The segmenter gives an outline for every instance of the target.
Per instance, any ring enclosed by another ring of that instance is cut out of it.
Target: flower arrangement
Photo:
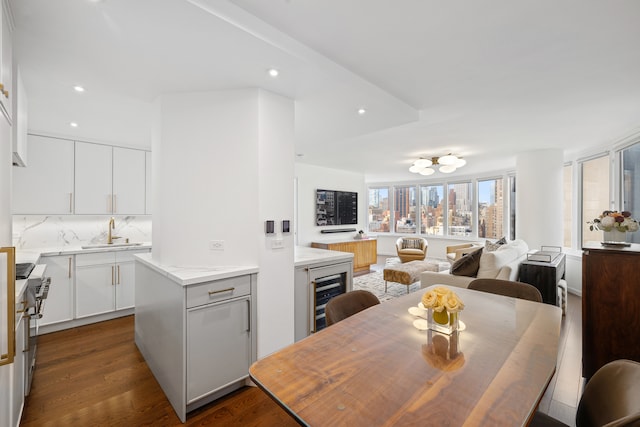
[[[618,211],[605,210],[600,216],[586,223],[590,224],[589,230],[593,231],[595,230],[610,231],[615,230],[623,232],[634,232],[639,229],[639,225],[637,221],[631,217],[631,212],[627,211],[618,212]]]
[[[458,313],[464,309],[464,304],[457,294],[446,287],[442,286],[438,286],[425,292],[421,300],[422,304],[424,308],[433,310],[433,318],[437,323],[444,324],[449,323],[449,313]]]

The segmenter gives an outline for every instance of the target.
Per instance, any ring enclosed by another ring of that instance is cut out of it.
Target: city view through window
[[[473,185],[470,181],[446,185],[447,195],[445,204],[445,185],[437,184],[433,185],[403,186],[369,188],[368,208],[369,232],[392,232],[406,234],[445,235],[445,221],[447,225],[447,235],[456,236],[468,236],[473,234]],[[503,178],[479,181],[477,182],[478,196],[478,237],[499,238],[503,236],[504,224]]]

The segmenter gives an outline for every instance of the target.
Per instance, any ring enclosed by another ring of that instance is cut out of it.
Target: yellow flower
[[[454,313],[462,311],[464,308],[464,304],[454,292],[450,292],[447,296],[444,302],[444,306],[449,313]]]
[[[429,290],[422,295],[421,302],[425,308],[429,308],[437,312],[442,312],[446,310],[447,313],[453,313],[461,311],[464,309],[464,304],[455,293],[446,287],[439,286],[430,290]]]
[[[437,297],[436,293],[432,290],[429,290],[423,295],[421,301],[425,308],[432,308],[436,305],[437,301]]]

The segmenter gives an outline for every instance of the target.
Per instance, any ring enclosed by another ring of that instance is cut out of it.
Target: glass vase
[[[610,231],[603,231],[603,239],[604,243],[625,243],[626,241],[626,232],[617,230],[618,229],[614,229]]]
[[[454,331],[458,331],[459,327],[459,313],[449,313],[445,311],[437,312],[430,308],[428,311],[428,328],[435,331],[449,335],[453,333]]]

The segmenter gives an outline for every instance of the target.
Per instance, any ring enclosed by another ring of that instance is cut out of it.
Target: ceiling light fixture
[[[76,128],[78,127],[78,123],[74,122],[70,122],[69,125],[72,127]]]
[[[77,85],[72,88],[77,92],[84,92],[85,90],[85,88],[79,85]]]
[[[367,110],[363,108],[359,108],[357,111],[359,115],[365,115],[367,111]]]
[[[431,175],[436,172],[435,166],[439,166],[438,170],[442,173],[451,173],[463,166],[466,165],[466,160],[450,153],[441,157],[432,157],[430,160],[426,158],[420,158],[413,163],[409,170],[411,173],[418,173],[425,176]]]
[[[269,77],[270,76],[274,78],[278,76],[279,75],[279,71],[277,69],[273,68],[272,68],[268,70]]]

